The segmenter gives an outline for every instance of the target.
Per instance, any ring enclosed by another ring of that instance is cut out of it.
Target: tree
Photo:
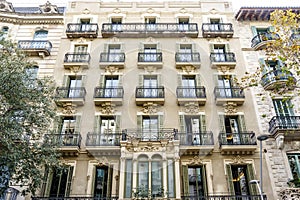
[[[20,186],[24,195],[29,192],[33,194],[41,183],[44,177],[42,168],[51,167],[59,164],[59,154],[55,145],[50,143],[49,141],[45,142],[45,134],[50,134],[51,125],[55,119],[54,88],[54,82],[49,78],[45,77],[41,79],[35,78],[36,73],[33,69],[34,63],[29,61],[26,57],[12,42],[2,39],[0,42],[0,118],[0,198],[9,186],[10,181]]]

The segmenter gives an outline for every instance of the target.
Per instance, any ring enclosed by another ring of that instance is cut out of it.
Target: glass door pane
[[[205,186],[204,185],[204,181],[207,181],[203,179],[202,168],[202,167],[198,166],[200,167],[194,167],[188,168],[189,193],[190,196],[195,196],[200,197],[205,195],[205,191],[204,190]]]
[[[158,84],[157,77],[144,77],[144,97],[158,97],[158,88],[157,90]]]
[[[143,120],[142,128],[143,134],[143,139],[146,140],[154,140],[158,139],[158,118],[153,116],[154,117],[144,117]]]
[[[107,192],[108,174],[108,167],[97,167],[96,170],[95,180],[94,187],[94,197],[100,198],[107,197]]]
[[[162,163],[158,161],[153,161],[151,164],[152,171],[151,176],[151,186],[152,196],[155,197],[159,197],[163,196],[162,183]]]
[[[117,86],[118,88],[119,83],[118,76],[110,76],[112,77],[106,76],[105,79],[105,97],[109,98],[112,97],[117,97],[118,93]]]
[[[196,81],[194,75],[193,77],[189,77],[183,76],[182,79],[182,86],[184,87],[182,93],[183,91],[183,97],[196,97]]]
[[[81,92],[80,88],[82,85],[82,81],[80,77],[80,79],[72,78],[70,79],[69,88],[69,93],[68,97],[71,98],[77,98],[81,97]]]

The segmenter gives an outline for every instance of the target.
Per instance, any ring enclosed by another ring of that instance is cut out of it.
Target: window
[[[81,29],[81,31],[90,31],[91,30],[91,26],[90,23],[91,19],[87,19],[89,18],[85,19],[80,19]]]
[[[227,177],[229,188],[230,193],[233,195],[257,195],[257,191],[256,187],[258,187],[254,184],[249,184],[249,180],[250,181],[255,179],[254,174],[254,172],[252,164],[240,165],[232,165],[228,164],[227,166],[226,164]]]
[[[179,18],[178,22],[179,24],[179,30],[182,31],[188,31],[189,29],[189,18]]]
[[[0,39],[3,39],[7,37],[8,32],[9,28],[7,26],[3,26],[1,30],[0,37]]]
[[[219,25],[221,21],[221,19],[217,18],[211,18],[210,21],[211,26],[210,24],[210,30],[213,31],[219,31],[220,27],[220,25]]]
[[[191,196],[202,197],[207,195],[207,187],[206,178],[205,165],[197,166],[188,166],[184,165],[182,166],[183,182],[183,186],[184,196]]]
[[[193,61],[192,56],[192,44],[180,44],[179,49],[179,56],[180,62],[191,62]]]
[[[300,154],[287,154],[288,160],[290,167],[291,172],[294,180],[299,180],[300,176]]]
[[[125,179],[125,186],[124,184],[125,190],[125,198],[130,198],[132,194],[132,175],[133,173],[132,160],[128,159],[126,161]]]
[[[268,33],[273,32],[274,28],[275,27],[270,26],[272,27],[258,27],[252,26],[251,28],[253,35],[254,36],[262,34],[264,34]]]
[[[235,85],[234,77],[230,75],[225,75],[227,76],[222,75],[218,75],[218,83],[219,93],[220,97],[231,98],[229,97],[234,97],[236,92],[240,92],[238,90],[234,90],[232,89]]]
[[[94,197],[99,198],[111,197],[111,193],[112,175],[112,168],[111,168],[107,166],[98,166],[97,165],[95,174],[94,191]]]
[[[64,86],[66,87],[67,91],[66,96],[64,97],[71,98],[83,98],[84,96],[83,84],[85,76],[65,76],[64,79]]]
[[[207,135],[206,134],[206,128],[205,115],[180,115],[180,122],[182,134],[181,134],[183,138],[182,137],[181,141],[184,140],[185,142],[185,144],[192,145],[199,145],[209,143],[209,139]]]
[[[42,30],[38,31],[36,31],[34,35],[34,38],[32,39],[37,40],[46,40],[48,35],[48,31]]]
[[[108,46],[108,61],[111,62],[120,62],[122,60],[121,49],[121,45],[119,44],[111,44],[109,45]]]
[[[220,130],[222,138],[222,143],[225,144],[234,144],[249,143],[251,135],[249,134],[245,134],[246,130],[245,120],[244,119],[244,115],[221,115],[219,116],[220,122]]]
[[[121,79],[121,75],[111,75],[113,76],[107,75],[101,75],[100,78],[100,91],[99,95],[100,97],[111,98],[118,97],[122,97],[122,91],[124,91],[120,89],[122,85]]]
[[[156,29],[156,18],[145,18],[146,30],[149,31],[155,31]]]
[[[195,75],[191,76],[189,76],[183,75],[182,78],[182,83],[183,89],[182,93],[183,97],[196,97],[196,89],[195,89],[197,84],[196,81]]]
[[[73,174],[74,168],[73,166],[69,166],[62,169],[60,169],[54,168],[45,172],[48,181],[43,183],[43,188],[44,194],[45,196],[54,197],[69,197],[71,189],[71,185]]]
[[[293,106],[290,100],[288,99],[275,99],[274,98],[273,103],[275,109],[276,115],[278,118],[280,125],[279,123],[280,128],[297,128],[298,126],[298,124],[296,118],[294,118],[294,113]]]
[[[67,117],[63,117],[61,123],[61,129],[60,133],[63,134],[73,134],[75,133],[76,121],[76,117],[73,117],[69,116]]]
[[[122,31],[122,18],[113,18],[111,19],[112,27],[112,31]]]
[[[143,84],[144,88],[144,97],[158,97],[158,83],[157,76],[144,76]]]
[[[142,135],[143,140],[157,140],[159,136],[158,133],[159,133],[159,129],[158,116],[143,116],[142,119]]]
[[[144,48],[144,61],[147,62],[156,62],[157,60],[157,47],[154,43],[153,45],[145,45]]]
[[[219,45],[215,45],[213,46],[214,60],[216,62],[225,62],[226,60],[225,54],[226,52],[225,45],[223,44]]]

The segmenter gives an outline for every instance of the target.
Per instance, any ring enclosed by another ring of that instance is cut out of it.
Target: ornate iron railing
[[[129,140],[136,139],[142,141],[151,141],[170,140],[174,140],[177,136],[178,133],[176,129],[172,128],[160,128],[155,129],[151,129],[153,130],[148,129],[142,130],[144,129],[124,129],[122,132],[125,136],[126,137],[121,139],[123,140]]]
[[[296,82],[296,80],[292,73],[288,71],[284,71],[280,69],[276,70],[274,70],[270,71],[262,76],[261,81],[262,86],[265,86],[278,81],[282,81],[284,80],[288,82],[290,82],[286,85],[293,84],[297,83]]]
[[[256,145],[256,140],[255,133],[253,132],[244,132],[232,133],[228,133],[220,132],[218,137],[220,145]]]
[[[185,133],[180,132],[178,133],[181,146],[182,145],[191,145],[195,146],[200,145],[214,145],[214,141],[213,134],[211,131],[207,131],[205,132],[188,133],[184,132]]]
[[[102,23],[102,28],[101,32],[103,33],[118,32],[126,33],[130,32],[135,33],[154,32],[158,33],[169,32],[175,32],[173,33],[180,32],[198,32],[198,28],[197,23],[182,24],[174,23],[158,23],[154,24],[138,23],[124,23],[120,24],[104,23],[103,25]]]
[[[84,100],[86,93],[86,91],[84,87],[58,87],[56,90],[56,97],[59,98],[83,98]]]
[[[200,53],[181,53],[177,52],[175,55],[175,61],[178,62],[200,62]]]
[[[212,53],[211,52],[210,57],[211,62],[236,62],[235,54],[233,53]]]
[[[46,50],[49,54],[52,48],[52,43],[50,41],[46,40],[21,40],[19,41],[18,42],[18,48],[24,50]]]
[[[162,54],[161,52],[159,53],[138,53],[138,62],[162,62]]]
[[[216,98],[245,98],[245,96],[243,91],[244,90],[238,87],[215,87],[214,91],[215,97]]]
[[[163,86],[153,87],[145,87],[141,86],[136,88],[136,98],[164,98],[165,94],[164,96],[164,88]]]
[[[120,198],[116,197],[85,197],[78,196],[74,197],[32,197],[31,196],[32,200],[117,200]]]
[[[233,34],[233,27],[231,23],[221,23],[215,24],[207,23],[203,23],[202,25],[202,29],[203,33],[210,32],[232,32]]]
[[[100,62],[125,62],[125,53],[101,53],[100,56]]]
[[[64,62],[69,63],[79,62],[80,63],[88,63],[90,62],[90,58],[91,58],[89,53],[78,53],[74,52],[76,53],[69,53],[65,54]]]
[[[271,134],[275,134],[277,129],[282,130],[299,130],[300,128],[300,116],[274,116],[269,122],[269,133]]]
[[[123,87],[108,87],[110,88],[102,87],[96,87],[94,91],[94,98],[123,98],[123,96],[124,92]]]
[[[177,86],[176,95],[177,93],[177,98],[206,98],[206,93],[205,88],[204,86],[194,87],[185,87],[179,86],[178,88]]]
[[[279,35],[275,33],[270,33],[264,32],[266,33],[259,33],[258,35],[254,36],[252,40],[251,41],[252,44],[251,45],[252,49],[253,48],[259,44],[260,43],[264,41],[276,40],[279,39]]]
[[[183,196],[182,195],[181,200],[262,200],[260,195],[209,195],[205,196]],[[267,196],[265,195],[263,195],[263,200],[267,200]]]
[[[103,133],[90,133],[92,132],[87,133],[86,144],[86,146],[118,146],[120,145],[121,133],[122,132],[114,132],[110,130],[107,131]]]
[[[97,32],[98,30],[98,24],[93,23],[89,24],[75,23],[69,23],[68,25],[67,23],[67,28],[66,32],[69,33],[74,33],[79,32],[83,33],[92,32]]]
[[[81,141],[81,137],[80,133],[76,133],[76,132],[73,134],[69,134],[71,133],[65,134],[49,134],[45,135],[45,139],[47,143],[56,144],[59,146],[63,147],[64,146],[75,146],[80,147]]]

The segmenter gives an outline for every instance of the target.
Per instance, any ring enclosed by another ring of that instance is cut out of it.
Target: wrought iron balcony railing
[[[245,98],[245,96],[243,91],[244,90],[238,87],[215,87],[214,91],[215,97],[216,98]]]
[[[80,32],[84,33],[91,32],[97,32],[98,30],[98,24],[93,23],[89,24],[75,23],[69,23],[68,25],[67,23],[67,28],[66,32],[69,33],[73,33]]]
[[[244,132],[232,133],[228,133],[220,132],[218,137],[220,145],[256,145],[256,140],[255,133],[253,132]]]
[[[159,53],[138,53],[138,62],[162,62],[162,54],[161,52]]]
[[[202,26],[202,30],[204,33],[207,32],[233,32],[233,27],[231,23],[221,23],[215,24],[207,23],[203,23]]]
[[[56,90],[56,97],[59,98],[83,98],[84,100],[86,93],[86,91],[84,87],[58,87]]]
[[[275,40],[279,39],[279,35],[275,33],[270,33],[264,32],[266,33],[259,33],[258,35],[254,36],[252,40],[251,41],[252,44],[251,45],[252,48],[255,48],[259,43],[268,41]]]
[[[101,53],[100,56],[100,62],[125,62],[125,53]]]
[[[273,116],[269,123],[269,133],[271,134],[275,134],[277,130],[300,130],[300,116]]]
[[[164,96],[164,88],[163,86],[153,87],[145,87],[141,86],[136,88],[136,98],[164,98],[165,94]]]
[[[197,23],[182,24],[174,23],[158,23],[154,24],[140,23],[125,23],[119,24],[106,23],[102,24],[102,33],[116,32],[129,33],[127,32],[135,33],[154,32],[158,33],[171,32],[198,32],[198,28]]]
[[[136,139],[142,141],[151,141],[170,140],[174,140],[177,134],[178,134],[176,129],[172,128],[162,128],[158,129],[159,128],[155,129],[124,129],[122,132],[125,138],[122,137],[122,140],[129,140]]]
[[[177,87],[176,94],[177,94],[177,98],[206,98],[205,86],[204,88],[204,86],[194,87],[185,87],[179,86],[181,87]]]
[[[65,134],[49,134],[45,136],[45,140],[47,143],[56,144],[61,147],[68,146],[75,146],[80,147],[81,141],[81,137],[80,133],[76,133],[76,132],[73,134],[69,134],[71,133]]]
[[[86,144],[86,146],[120,146],[121,132],[114,132],[110,130],[103,133],[87,133]]]
[[[200,62],[200,53],[181,53],[177,52],[175,55],[175,61],[178,62]]]
[[[74,197],[32,197],[31,196],[32,200],[117,200],[120,198],[116,197],[83,197],[78,196]]]
[[[275,83],[279,81],[285,81],[285,83],[284,87],[288,86],[292,86],[296,84],[296,80],[292,73],[288,71],[284,71],[281,69],[277,69],[279,70],[273,70],[263,75],[261,79],[261,83],[263,87],[264,87],[273,83]]]
[[[210,57],[211,62],[236,62],[235,54],[233,53],[212,53],[211,52]]]
[[[64,62],[69,63],[88,63],[90,62],[90,58],[91,58],[89,53],[68,53],[66,54],[65,55]]]
[[[214,141],[213,134],[212,132],[205,132],[189,133],[185,133],[187,132],[182,133],[178,133],[181,146],[182,145],[189,145],[193,146],[202,145],[214,145]]]
[[[181,196],[181,200],[262,200],[260,195],[207,195],[205,196]],[[267,200],[267,196],[265,195],[263,195],[263,200]]]
[[[40,50],[45,51],[49,54],[52,48],[52,43],[50,41],[46,40],[21,40],[19,41],[18,42],[18,48],[24,50]]]
[[[102,87],[96,87],[94,91],[94,98],[123,98],[123,96],[124,92],[123,87],[108,87],[110,88]]]

